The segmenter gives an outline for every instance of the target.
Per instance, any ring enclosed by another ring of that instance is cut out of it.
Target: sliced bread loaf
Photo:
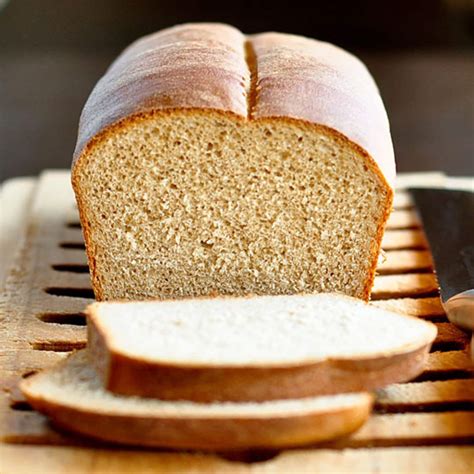
[[[222,403],[200,404],[184,401],[173,402],[113,395],[103,389],[100,379],[88,362],[86,351],[79,351],[55,367],[24,380],[21,385],[21,389],[33,407],[49,416],[57,426],[102,440],[133,445],[178,448],[209,449],[216,450],[252,448],[280,448],[327,440],[350,433],[359,427],[367,418],[370,412],[372,401],[371,395],[363,393],[258,403]]]
[[[173,400],[186,399],[200,402],[265,400],[308,397],[325,394],[363,391],[412,378],[422,371],[430,346],[436,335],[436,327],[431,323],[377,308],[354,298],[332,294],[200,299],[174,301],[97,303],[87,307],[90,360],[98,371],[107,389],[117,393]]]
[[[140,39],[125,50],[96,85],[82,112],[72,170],[72,181],[78,203],[95,294],[98,300],[194,297],[205,295],[286,294],[336,291],[368,300],[384,228],[391,207],[395,166],[387,116],[376,85],[364,65],[356,57],[331,44],[287,34],[265,33],[247,36],[229,25],[204,23],[176,26]]]

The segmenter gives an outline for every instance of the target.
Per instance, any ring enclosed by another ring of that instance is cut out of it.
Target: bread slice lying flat
[[[255,401],[304,397],[345,392],[363,391],[412,378],[422,371],[430,346],[436,335],[436,327],[431,323],[377,308],[354,298],[332,294],[269,296],[241,298],[223,298],[146,302],[95,303],[87,308],[91,363],[95,365],[107,389],[117,393],[172,400],[181,399],[199,401]]]
[[[72,170],[72,178],[85,239],[95,294],[98,300],[194,297],[207,295],[286,294],[336,291],[368,300],[385,224],[391,208],[395,163],[387,116],[375,83],[364,65],[354,56],[333,45],[308,38],[278,33],[264,33],[247,36],[229,25],[201,23],[176,26],[137,40],[118,57],[94,88],[82,112]]]
[[[363,393],[258,403],[222,403],[200,404],[184,401],[173,402],[114,395],[104,390],[95,370],[88,364],[88,357],[85,351],[79,351],[55,367],[24,380],[20,387],[34,408],[48,415],[57,426],[102,440],[133,445],[178,448],[211,449],[215,450],[253,448],[262,447],[277,448],[321,441],[344,435],[356,430],[367,418],[370,412],[372,401],[371,395]]]

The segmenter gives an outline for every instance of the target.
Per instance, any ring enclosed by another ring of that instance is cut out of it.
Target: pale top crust
[[[234,115],[238,119],[248,120],[269,119],[281,120],[294,119],[325,127],[346,138],[370,160],[374,160],[388,184],[393,185],[395,174],[395,163],[387,116],[375,83],[364,65],[351,54],[330,44],[302,37],[277,33],[265,33],[247,36],[229,25],[209,23],[200,23],[175,26],[140,39],[127,48],[111,66],[93,90],[82,112],[73,163],[87,151],[87,145],[112,126],[135,116],[175,109],[208,109]]]

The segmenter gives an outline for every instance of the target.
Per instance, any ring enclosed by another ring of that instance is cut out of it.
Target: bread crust
[[[109,391],[124,395],[132,395],[169,400],[178,400],[183,399],[200,402],[232,401],[236,402],[302,398],[316,396],[372,390],[390,384],[408,381],[421,373],[426,362],[431,343],[407,354],[399,354],[386,358],[372,358],[357,360],[330,360],[318,363],[289,367],[199,368],[154,364],[141,360],[137,360],[111,350],[108,356],[111,364],[103,370],[104,384]]]
[[[376,85],[373,79],[363,63],[350,53],[332,44],[299,36],[271,32],[251,35],[248,39],[254,51],[257,64],[257,81],[255,103],[251,117],[256,120],[268,117],[289,117],[311,123],[324,125],[341,133],[364,151],[365,158],[372,156],[388,183],[393,183],[395,176],[394,154],[390,135],[388,118]]]
[[[29,403],[37,410],[50,417],[54,425],[64,429],[104,441],[129,445],[183,449],[218,450],[235,450],[253,448],[279,448],[297,446],[324,441],[349,434],[359,428],[366,420],[370,414],[373,398],[369,393],[360,394],[358,402],[350,406],[332,407],[329,411],[303,409],[296,413],[280,413],[269,416],[261,416],[258,412],[254,415],[222,415],[214,417],[200,415],[190,416],[174,416],[167,414],[150,413],[146,415],[136,414],[125,415],[106,408],[100,411],[76,406],[71,402],[60,402],[44,393],[38,393],[34,386],[41,377],[48,377],[48,373],[58,369],[54,368],[33,376],[23,381],[21,387]],[[68,364],[67,360],[60,364]]]
[[[265,33],[247,36],[229,25],[210,23],[178,25],[140,39],[127,48],[111,66],[92,92],[82,113],[72,167],[72,182],[78,205],[92,278],[92,284],[97,300],[104,300],[104,293],[96,266],[94,246],[90,226],[84,211],[84,198],[78,178],[86,164],[90,150],[104,140],[111,138],[116,131],[144,118],[161,114],[186,113],[223,114],[241,121],[294,121],[323,130],[337,140],[341,140],[362,156],[369,170],[377,177],[386,196],[368,259],[369,270],[359,298],[369,300],[385,225],[392,208],[395,165],[387,115],[375,84],[365,67],[358,59],[345,51],[330,44],[302,37],[277,33]]]
[[[370,414],[372,401],[368,393],[366,403],[330,413],[315,413],[268,418],[199,418],[191,420],[184,418],[175,418],[131,417],[120,415],[92,413],[69,406],[59,405],[43,399],[27,396],[29,403],[38,411],[50,417],[54,425],[61,429],[81,434],[101,441],[137,446],[204,450],[208,451],[239,450],[254,448],[270,449],[301,446],[330,440],[353,433],[364,424]]]
[[[229,25],[199,23],[197,24],[181,25],[166,29],[140,39],[128,47],[112,64],[91,93],[82,112],[79,125],[78,139],[74,153],[73,166],[82,157],[87,146],[98,134],[128,117],[160,110],[189,109],[217,110],[231,113],[241,117],[247,117],[247,92],[250,82],[250,75],[245,58],[245,38],[242,33]]]
[[[436,330],[424,342],[403,347],[390,353],[376,353],[368,357],[338,358],[288,364],[249,364],[238,366],[219,364],[215,366],[195,364],[191,361],[180,363],[153,362],[141,357],[131,357],[115,348],[100,323],[100,318],[95,311],[96,305],[92,304],[86,311],[88,323],[88,334],[90,361],[100,376],[106,389],[117,394],[138,396],[168,400],[187,400],[199,402],[232,401],[236,402],[302,398],[341,393],[368,391],[394,383],[405,382],[417,376],[423,371]]]
[[[229,112],[248,120],[277,117],[286,117],[321,125],[336,130],[372,157],[387,183],[392,188],[395,175],[395,165],[387,115],[375,83],[363,63],[351,54],[331,44],[303,37],[279,33],[264,33],[246,36],[231,26],[217,23],[197,23],[174,26],[140,39],[128,47],[111,66],[92,92],[81,115],[78,138],[74,154],[73,167],[90,140],[105,129],[127,117],[159,110],[184,109],[208,109]]]

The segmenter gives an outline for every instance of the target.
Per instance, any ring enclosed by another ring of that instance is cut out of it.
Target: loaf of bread
[[[236,402],[302,398],[347,392],[361,392],[408,380],[421,374],[437,330],[431,323],[374,307],[357,299],[333,294],[239,297],[149,302],[110,302],[96,303],[88,307],[88,346],[91,359],[108,390],[121,394],[158,398],[165,400],[187,400],[199,402],[232,401]]]
[[[112,442],[132,445],[192,449],[219,450],[253,448],[279,448],[323,441],[351,433],[362,425],[370,414],[373,397],[367,393],[357,393],[292,400],[282,400],[259,403],[195,403],[187,401],[168,401],[115,395],[103,389],[100,379],[88,361],[87,351],[79,351],[56,366],[26,379],[20,386],[34,408],[48,415],[56,426],[98,439]]]
[[[98,300],[123,299],[173,298],[204,295],[285,294],[335,291],[368,300],[384,227],[391,208],[395,167],[387,116],[376,85],[364,65],[354,56],[331,44],[287,34],[265,33],[247,36],[227,24],[202,24],[179,25],[140,39],[123,52],[98,83],[83,109],[73,163],[72,180],[78,203],[95,294]]]

